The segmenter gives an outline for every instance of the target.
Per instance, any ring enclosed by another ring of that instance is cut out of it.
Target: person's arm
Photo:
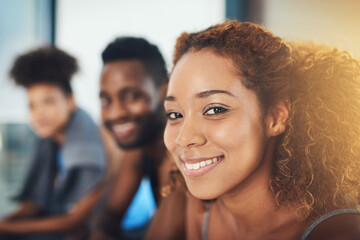
[[[38,207],[34,202],[30,201],[23,201],[25,202],[21,202],[15,211],[0,221],[1,222],[18,220],[19,219],[24,219],[29,218],[35,216],[39,213],[40,209]]]
[[[104,236],[116,236],[122,219],[130,204],[140,184],[143,175],[142,166],[141,151],[139,150],[124,151],[122,163],[115,181],[110,195],[104,211],[98,217],[96,221],[94,230],[92,231],[92,235],[91,239],[103,239],[98,236],[106,237]]]
[[[160,189],[166,196],[161,196],[159,206],[153,218],[149,227],[145,238],[149,240],[154,239],[164,240],[171,239],[185,239],[186,234],[186,210],[187,206],[186,189],[185,185],[181,183],[175,183],[174,189],[170,188],[169,182],[170,172],[177,170],[172,159],[167,155],[158,169]]]
[[[146,239],[150,240],[154,239],[161,240],[165,240],[170,239],[175,240],[179,239],[180,240],[185,239],[186,207],[186,195],[184,189],[180,188],[177,188],[166,197],[163,198],[160,205],[153,218],[150,225],[146,235]]]
[[[103,142],[106,155],[107,165],[107,178],[116,178],[118,175],[119,170],[123,161],[125,151],[118,147],[116,140],[114,138],[110,132],[106,128],[103,124],[99,128],[100,133],[101,131],[102,141]]]
[[[75,204],[73,208],[68,213],[61,215],[46,218],[29,220],[31,219],[12,221],[6,221],[0,223],[0,234],[40,234],[45,233],[64,232],[68,232],[77,228],[82,225],[89,216],[93,208],[98,201],[102,193],[104,188],[104,184],[100,184],[102,185],[98,187],[90,193],[82,198],[79,202]]]

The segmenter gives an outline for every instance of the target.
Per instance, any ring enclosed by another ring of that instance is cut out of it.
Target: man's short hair
[[[150,43],[146,40],[142,38],[130,37],[118,37],[108,45],[102,53],[102,59],[104,64],[115,61],[128,60],[138,60],[142,62],[146,71],[152,78],[156,86],[158,87],[168,82],[168,75],[165,62],[157,46]]]

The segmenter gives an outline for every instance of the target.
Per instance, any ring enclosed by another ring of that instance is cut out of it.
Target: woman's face
[[[244,87],[236,74],[234,65],[230,59],[222,57],[204,49],[203,51],[191,52],[183,56],[176,65],[170,77],[168,92],[165,102],[165,108],[168,119],[164,135],[165,144],[185,179],[189,191],[196,197],[203,199],[212,199],[240,188],[245,184],[254,183],[260,178],[270,179],[271,164],[264,164],[264,158],[268,137],[266,137],[264,118],[255,92]]]
[[[53,85],[45,84],[35,84],[27,89],[31,124],[33,127],[37,135],[44,138],[49,137],[55,137],[55,135],[62,133],[67,122],[72,112],[75,108],[72,96],[68,96],[58,87]]]

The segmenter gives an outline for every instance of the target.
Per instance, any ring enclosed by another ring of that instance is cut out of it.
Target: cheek
[[[101,117],[102,121],[106,121],[107,117],[106,119],[107,113],[107,112],[105,108],[103,107],[101,107]]]
[[[263,139],[263,133],[261,124],[257,121],[245,119],[241,121],[237,120],[227,121],[220,125],[215,126],[207,129],[212,129],[212,131],[208,131],[208,138],[210,138],[218,145],[223,147],[225,151],[234,151],[238,152],[243,155],[251,155],[258,152],[258,148],[262,145],[261,143]]]
[[[36,123],[37,116],[36,115],[34,112],[35,111],[29,110],[29,116],[30,124],[33,125]]]
[[[171,125],[167,124],[164,131],[164,143],[166,147],[170,153],[173,153],[176,149],[175,139],[177,138],[177,132],[178,132],[176,127]]]
[[[178,157],[176,153],[176,145],[175,141],[177,137],[178,132],[176,127],[171,125],[167,124],[164,131],[164,135],[163,137],[165,146],[170,153],[174,162],[179,170],[181,166],[180,165],[179,161],[176,161],[177,157]]]
[[[144,114],[150,111],[151,105],[150,107],[150,103],[144,100],[140,100],[142,101],[138,101],[131,103],[127,104],[126,108],[133,114],[135,115],[139,115]]]
[[[216,123],[212,126],[207,127],[206,126],[208,139],[211,139],[215,144],[219,146],[223,146],[224,150],[238,149],[248,138],[247,139],[248,134],[248,130],[247,126],[245,126],[238,121],[225,121],[220,124]]]
[[[70,115],[70,110],[67,105],[62,103],[59,103],[48,107],[47,115],[54,123],[55,127],[58,127],[62,125],[66,124],[67,121]]]

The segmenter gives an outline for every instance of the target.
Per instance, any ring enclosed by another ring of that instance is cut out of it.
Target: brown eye
[[[212,107],[208,109],[204,114],[205,115],[214,115],[226,112],[227,110],[228,112],[228,109],[221,107]]]
[[[167,118],[167,119],[172,120],[179,119],[177,118],[182,118],[182,115],[180,113],[174,112],[170,112],[166,114]]]
[[[135,101],[141,98],[142,98],[143,94],[140,92],[135,91],[133,92],[128,92],[128,93],[124,95],[123,100],[124,98],[124,101],[130,102]]]
[[[109,105],[111,101],[110,100],[110,99],[106,97],[102,97],[100,98],[101,104],[101,106],[105,107],[105,106]]]

